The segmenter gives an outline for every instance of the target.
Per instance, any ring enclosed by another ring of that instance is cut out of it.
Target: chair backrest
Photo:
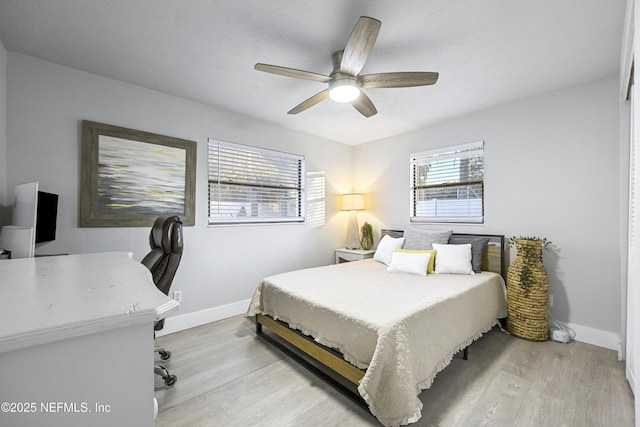
[[[150,232],[149,240],[151,251],[140,261],[151,271],[154,283],[159,290],[165,294],[168,295],[172,282],[180,262],[183,250],[183,230],[182,219],[178,216],[162,216],[157,218]]]
[[[173,280],[181,259],[183,248],[183,230],[182,219],[178,216],[161,216],[156,219],[150,233],[149,241],[151,250],[141,261],[151,272],[153,281],[158,289],[165,294],[168,295]],[[158,331],[162,329],[164,324],[164,318],[155,323],[154,330]]]

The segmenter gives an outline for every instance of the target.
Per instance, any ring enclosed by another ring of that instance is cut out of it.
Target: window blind
[[[209,224],[234,223],[296,222],[304,222],[304,184],[305,168],[303,156],[210,139],[208,143],[209,207]]]
[[[482,223],[484,219],[484,149],[483,141],[471,143],[446,148],[410,154],[410,218],[412,222],[451,222]]]

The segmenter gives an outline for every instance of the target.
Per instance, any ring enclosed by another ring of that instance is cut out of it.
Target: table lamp
[[[360,238],[357,217],[357,210],[364,210],[364,204],[363,195],[359,193],[353,193],[351,194],[344,194],[342,197],[342,211],[349,211],[349,219],[347,231],[347,236],[346,249],[360,249]]]

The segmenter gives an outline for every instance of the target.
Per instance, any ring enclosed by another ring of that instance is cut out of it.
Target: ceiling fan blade
[[[410,87],[430,85],[434,84],[437,82],[439,74],[436,72],[393,72],[391,73],[383,73],[364,75],[360,76],[361,87],[366,88],[389,88]]]
[[[325,89],[309,98],[298,105],[289,111],[288,114],[297,114],[315,105],[328,98],[329,94],[329,90]]]
[[[346,73],[355,76],[361,71],[376,41],[381,25],[381,21],[365,16],[361,16],[358,20],[347,42],[342,58],[340,66],[340,72]]]
[[[279,66],[260,63],[256,63],[254,67],[255,70],[296,78],[315,81],[325,83],[329,82],[332,79],[329,77],[321,74]]]
[[[374,105],[370,99],[362,90],[360,94],[356,100],[352,101],[352,105],[364,116],[368,118],[376,114],[377,114],[377,110]]]

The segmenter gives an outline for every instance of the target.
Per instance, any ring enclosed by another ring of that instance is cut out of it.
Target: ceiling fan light
[[[356,82],[349,79],[340,79],[338,80],[334,80],[330,82],[329,95],[332,100],[336,102],[342,103],[351,102],[357,98],[360,94],[360,90]]]

